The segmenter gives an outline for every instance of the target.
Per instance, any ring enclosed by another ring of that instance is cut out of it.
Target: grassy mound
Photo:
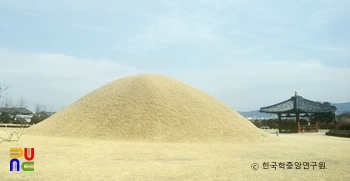
[[[245,141],[257,141],[274,139],[270,135],[256,128],[252,123],[224,104],[211,96],[185,83],[165,76],[152,74],[140,74],[118,79],[99,88],[84,96],[74,103],[42,122],[32,127],[27,130],[28,134],[67,137],[93,138],[113,140],[128,141],[193,142],[222,142]]]

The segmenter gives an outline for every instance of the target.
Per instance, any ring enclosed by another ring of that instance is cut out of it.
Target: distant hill
[[[274,114],[260,113],[259,110],[253,110],[251,111],[238,111],[241,115],[249,119],[265,118],[278,117]],[[350,112],[350,102],[345,102],[347,103],[331,103],[331,104],[336,106],[337,108],[336,115],[338,115],[345,112]]]
[[[275,118],[278,116],[275,114],[270,114],[264,113],[260,113],[259,110],[254,110],[250,111],[238,111],[239,115],[240,114],[248,119],[257,119],[266,118],[264,119],[271,118]]]
[[[334,104],[337,108],[336,114],[338,115],[339,114],[346,112],[350,112],[350,102],[345,102],[347,103],[334,103],[333,106]]]

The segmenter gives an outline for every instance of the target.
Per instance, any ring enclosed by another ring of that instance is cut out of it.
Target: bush
[[[11,121],[11,117],[10,119],[9,113],[5,112],[2,112],[0,116],[0,123],[10,123]]]
[[[335,123],[333,122],[329,122],[331,123],[327,122],[319,122],[319,129],[335,129]]]
[[[338,115],[337,119],[336,128],[338,130],[350,130],[350,112],[345,112],[347,113],[343,113],[339,115]]]
[[[259,128],[263,126],[264,125],[260,122],[262,121],[256,120],[253,122],[254,125]]]
[[[348,130],[330,130],[324,134],[327,134],[325,135],[332,136],[346,137],[350,138],[350,131]]]
[[[31,122],[32,124],[36,124],[40,122],[41,121],[40,117],[36,116],[34,116],[31,118]]]
[[[272,129],[274,129],[278,128],[278,119],[266,119],[268,120],[265,119],[261,121],[263,127],[264,126],[268,126]]]
[[[16,124],[25,124],[28,122],[23,118],[18,118],[16,119],[11,123]]]
[[[42,121],[47,118],[46,116],[42,115],[39,116],[35,115],[34,115],[31,120],[32,125],[33,124],[36,124]]]

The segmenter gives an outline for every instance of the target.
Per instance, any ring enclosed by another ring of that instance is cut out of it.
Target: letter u
[[[29,152],[28,151],[29,148],[25,148],[24,151],[24,158],[29,161],[30,161],[34,159],[34,148],[30,148],[30,152],[29,150]],[[29,153],[31,155],[28,155],[28,153]]]

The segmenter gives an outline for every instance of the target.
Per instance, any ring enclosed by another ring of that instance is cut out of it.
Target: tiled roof
[[[15,107],[11,108],[0,108],[0,113],[3,112],[8,112],[12,114],[32,114],[32,112],[25,108],[18,108]]]
[[[318,102],[311,101],[303,98],[303,97],[297,95],[290,98],[290,99],[274,105],[260,108],[260,112],[271,113],[316,113],[329,112],[333,112],[337,109],[333,106],[325,104]]]

